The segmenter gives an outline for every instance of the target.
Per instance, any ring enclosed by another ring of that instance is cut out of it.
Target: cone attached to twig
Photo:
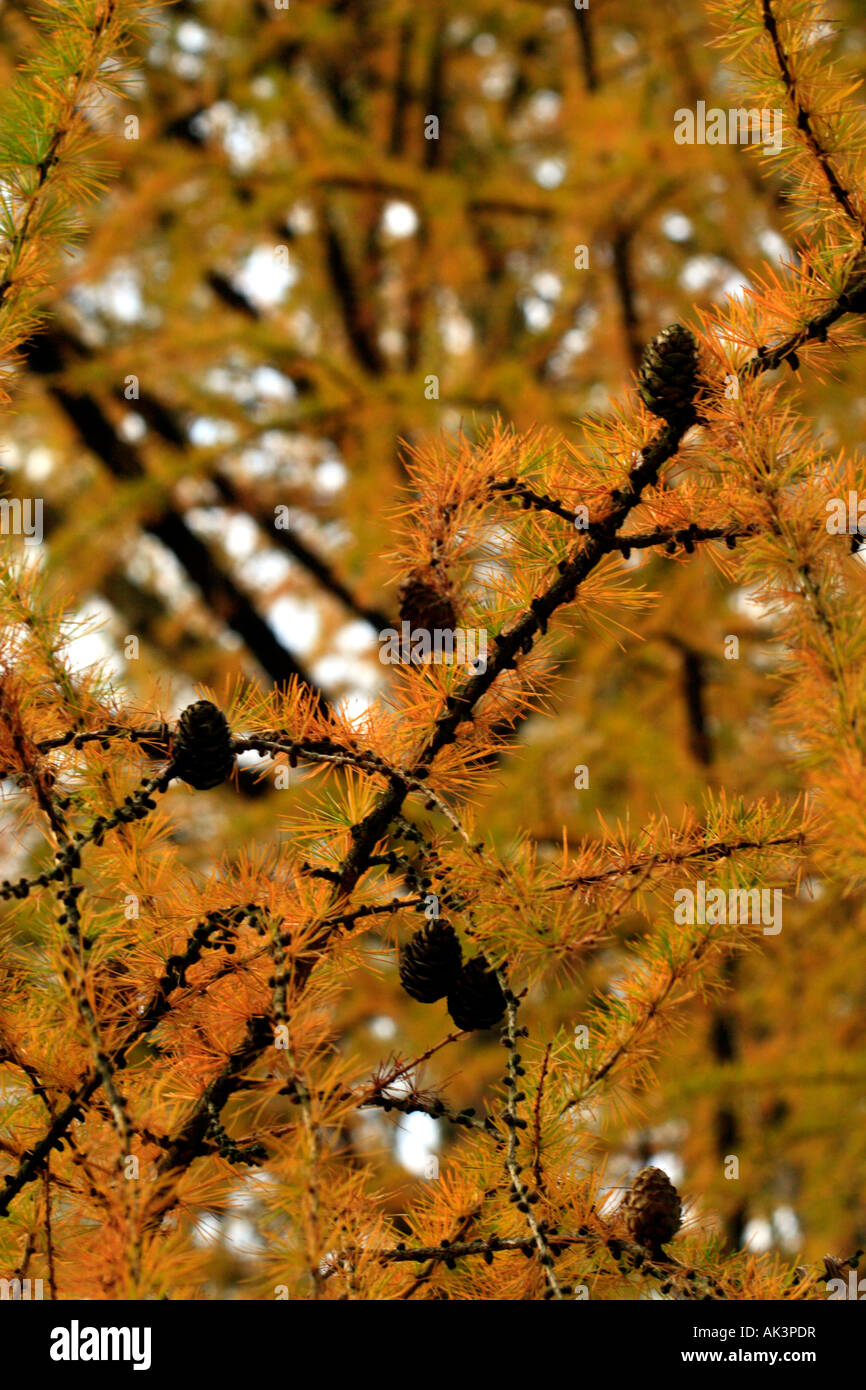
[[[698,344],[693,334],[679,323],[667,327],[647,345],[644,351],[638,377],[639,394],[647,407],[653,414],[670,421],[681,417],[691,409],[698,382]]]
[[[408,622],[413,630],[422,630],[428,632],[451,630],[457,627],[457,616],[450,586],[446,576],[434,565],[411,572],[404,580],[398,592],[399,609],[401,621]]]
[[[677,1190],[663,1171],[654,1165],[642,1169],[634,1179],[631,1189],[620,1208],[630,1235],[635,1242],[658,1254],[663,1244],[672,1239],[680,1228],[682,1217],[681,1201]]]
[[[483,955],[469,961],[458,974],[448,995],[447,1005],[449,1014],[458,1028],[469,1031],[491,1028],[499,1022],[505,1013],[506,1001],[496,975]]]
[[[176,776],[196,789],[208,789],[219,785],[229,776],[234,764],[229,725],[222,711],[210,701],[200,700],[186,707],[180,715],[173,742],[173,769]]]
[[[423,1003],[431,1003],[447,995],[462,967],[462,948],[453,927],[444,920],[436,919],[415,933],[400,953],[399,975],[402,986],[411,997]]]

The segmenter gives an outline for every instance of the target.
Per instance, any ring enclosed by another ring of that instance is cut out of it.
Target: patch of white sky
[[[776,620],[773,606],[760,596],[760,591],[757,586],[743,586],[735,590],[729,597],[728,603],[733,612],[757,623],[767,626],[773,625]]]
[[[706,253],[697,253],[686,260],[680,272],[680,285],[692,294],[710,289],[717,300],[731,299],[739,301],[752,286],[747,275],[726,258]],[[755,234],[760,251],[774,267],[791,260],[791,249],[780,234],[771,228],[761,228]],[[663,214],[660,225],[663,234],[674,243],[685,244],[692,240],[694,231],[691,221],[683,212],[672,209]]]
[[[786,1204],[781,1204],[768,1216],[757,1216],[748,1221],[743,1232],[741,1246],[753,1254],[765,1253],[775,1248],[792,1254],[799,1249],[802,1243],[802,1231],[796,1213],[792,1207]]]
[[[281,587],[291,580],[293,565],[287,556],[271,548],[261,550],[259,528],[248,516],[229,514],[221,507],[191,507],[186,514],[190,526],[206,540],[219,541],[235,562],[246,583],[264,592]],[[369,624],[359,620],[351,620],[338,628],[331,638],[331,648],[314,663],[311,674],[326,689],[349,687],[346,699],[353,699],[352,711],[355,715],[367,709],[382,683],[382,671],[368,660],[375,650],[375,632]],[[306,597],[283,593],[263,606],[263,615],[280,641],[297,656],[308,659],[316,652],[322,636],[322,616],[318,607]]]
[[[566,161],[560,156],[547,156],[536,162],[533,169],[533,176],[537,184],[545,190],[552,190],[558,188],[564,181],[567,170]]]
[[[680,284],[691,293],[696,294],[709,289],[717,300],[741,299],[750,285],[748,277],[725,258],[704,253],[689,256],[680,270]],[[551,374],[560,376],[567,372],[573,359],[583,354],[591,347],[593,330],[598,322],[598,311],[591,305],[584,305],[577,311],[572,327],[567,330],[549,364]],[[553,293],[555,276],[549,279],[547,272],[540,272],[532,282],[533,293],[522,296],[522,307],[528,328],[542,332],[552,320],[557,294]],[[659,224],[662,235],[676,245],[687,246],[696,237],[692,220],[681,210],[669,209],[662,216]],[[789,262],[793,253],[785,240],[772,228],[764,228],[755,233],[759,249],[773,266]],[[659,258],[650,255],[645,258],[645,269],[661,271],[662,264]],[[592,400],[592,409],[605,409],[604,391],[597,399]],[[600,248],[596,259],[603,260],[604,248]],[[716,192],[723,193],[725,188],[718,188]]]
[[[748,277],[723,257],[703,253],[689,258],[680,272],[679,281],[683,288],[693,295],[711,289],[716,300],[730,299],[739,301],[751,287]]]
[[[394,1143],[394,1154],[396,1159],[407,1171],[416,1176],[425,1176],[429,1173],[431,1160],[436,1158],[441,1147],[441,1131],[439,1123],[432,1117],[421,1112],[415,1112],[400,1118]]]
[[[681,1158],[675,1150],[662,1150],[651,1155],[650,1163],[659,1168],[665,1173],[673,1185],[678,1187],[683,1181],[685,1177],[685,1169]]]
[[[221,1246],[241,1260],[256,1258],[265,1247],[265,1242],[249,1215],[232,1212],[222,1215],[212,1212],[201,1212],[195,1220],[193,1238],[197,1245],[207,1248]]]
[[[236,288],[263,311],[281,304],[299,279],[299,271],[285,246],[264,245],[255,248],[246,258],[233,278]]]
[[[70,301],[85,320],[106,319],[120,325],[154,325],[158,320],[158,313],[153,307],[147,305],[143,296],[141,274],[135,267],[127,263],[119,262],[99,281],[91,284],[80,284],[73,288],[70,294]]]
[[[397,1024],[394,1018],[387,1015],[378,1015],[369,1021],[368,1027],[370,1034],[378,1041],[389,1041],[397,1035]]]
[[[255,112],[241,110],[231,101],[219,100],[195,117],[191,123],[192,132],[206,139],[219,142],[235,173],[248,173],[265,159],[270,149],[270,140]]]
[[[91,595],[79,604],[75,617],[64,623],[61,630],[66,639],[59,651],[60,658],[73,675],[82,673],[94,667],[99,667],[116,682],[124,677],[125,664],[120,654],[108,637],[105,630],[113,617],[113,611],[108,602],[97,595]]]
[[[263,403],[290,404],[297,398],[297,391],[292,381],[274,367],[262,364],[254,366],[238,358],[213,367],[205,373],[204,386],[215,394],[230,397],[243,406],[253,410]]]
[[[194,446],[202,448],[214,448],[231,445],[237,438],[238,430],[234,423],[223,418],[217,417],[198,416],[189,424],[188,433],[190,441]]]
[[[528,104],[530,116],[533,121],[542,125],[550,124],[558,117],[562,104],[562,97],[552,89],[543,89],[533,94],[529,99]]]
[[[184,17],[175,23],[174,17],[170,15],[153,15],[150,27],[151,41],[148,52],[148,63],[155,67],[169,67],[184,80],[195,81],[204,74],[204,58],[213,45],[213,35],[205,26],[192,17]]]
[[[411,204],[402,200],[393,200],[386,205],[382,217],[382,228],[386,235],[395,240],[408,238],[416,233],[419,223],[417,212]]]
[[[520,303],[527,327],[532,331],[542,331],[549,327],[554,315],[556,304],[560,297],[563,289],[561,278],[552,270],[542,270],[535,273],[531,278],[528,292],[524,292],[520,297]]]
[[[474,340],[474,334],[471,322],[461,310],[457,296],[449,288],[441,288],[437,296],[437,306],[439,311],[438,328],[443,345],[448,355],[461,356],[470,351]]]

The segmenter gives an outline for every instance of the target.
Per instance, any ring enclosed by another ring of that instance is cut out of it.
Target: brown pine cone
[[[431,566],[424,570],[416,570],[410,573],[401,585],[398,593],[399,607],[401,621],[407,621],[413,630],[417,629],[431,633],[436,630],[455,630],[458,620],[450,588],[446,579]]]
[[[652,413],[669,421],[682,417],[691,409],[698,382],[698,344],[693,334],[679,323],[667,327],[647,345],[644,351],[638,377],[638,388],[641,398]]]
[[[478,956],[469,961],[459,973],[448,995],[447,1005],[449,1014],[458,1028],[469,1031],[492,1028],[499,1022],[505,1013],[506,1001],[496,976],[484,956]]]
[[[186,707],[180,715],[173,742],[173,774],[196,789],[207,789],[220,785],[229,775],[235,763],[231,745],[231,731],[223,712],[210,701],[200,700]]]
[[[658,1255],[663,1244],[672,1239],[681,1226],[681,1202],[677,1190],[663,1171],[654,1165],[642,1169],[633,1180],[632,1187],[621,1205],[620,1210],[632,1239]]]
[[[399,976],[404,990],[412,997],[422,1003],[433,1003],[447,994],[460,970],[462,962],[462,948],[453,927],[443,920],[436,919],[415,933],[400,954]]]

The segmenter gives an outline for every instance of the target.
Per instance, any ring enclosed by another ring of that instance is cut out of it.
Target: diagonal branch
[[[833,199],[860,231],[861,240],[866,238],[866,226],[854,203],[852,194],[844,187],[818,137],[810,113],[798,97],[796,81],[781,36],[771,0],[762,0],[762,16],[765,29],[772,43],[776,60],[789,102],[795,115],[797,128],[802,134],[811,153],[823,172]]]

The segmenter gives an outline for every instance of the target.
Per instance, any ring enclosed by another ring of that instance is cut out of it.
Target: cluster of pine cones
[[[436,919],[416,932],[400,953],[399,975],[402,986],[411,997],[423,1003],[432,1003],[446,996],[448,1012],[458,1028],[467,1031],[491,1028],[502,1019],[506,1006],[506,1000],[495,973],[483,955],[475,957],[464,964],[460,942],[452,926],[444,920]]]

